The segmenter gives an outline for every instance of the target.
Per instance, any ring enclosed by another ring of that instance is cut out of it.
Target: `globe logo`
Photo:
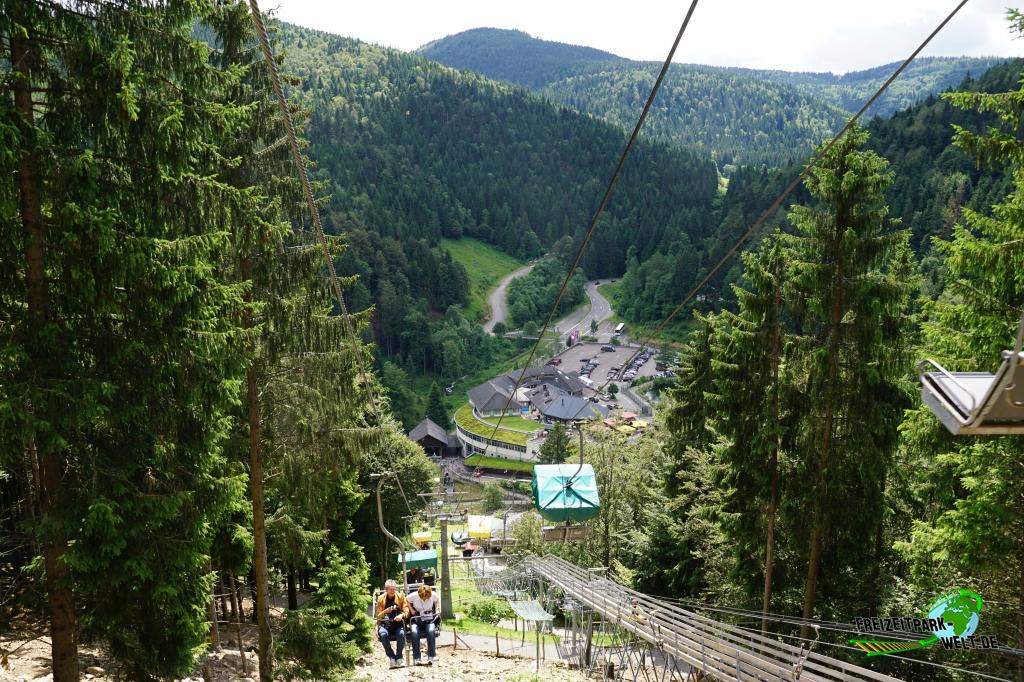
[[[927,617],[936,619],[941,618],[945,625],[944,629],[931,630],[936,637],[945,640],[958,639],[962,641],[974,634],[978,627],[983,603],[980,596],[968,590],[960,589],[941,596],[936,599],[929,608]]]

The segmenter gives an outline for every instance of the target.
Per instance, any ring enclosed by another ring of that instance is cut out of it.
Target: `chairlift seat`
[[[548,526],[542,527],[541,534],[542,541],[547,542],[574,542],[583,540],[589,537],[591,530],[589,526],[579,525],[559,525],[555,526]]]
[[[1003,351],[1001,365],[995,374],[980,372],[950,372],[932,360],[925,360],[919,367],[922,400],[953,435],[1001,435],[1024,434],[1024,353]],[[925,371],[929,365],[935,371]]]

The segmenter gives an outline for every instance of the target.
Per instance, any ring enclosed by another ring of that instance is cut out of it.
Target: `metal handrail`
[[[925,379],[925,373],[922,369],[924,365],[929,364],[951,381],[965,393],[971,402],[971,407],[969,411],[972,415],[977,408],[977,402],[968,388],[965,386],[952,374],[945,368],[932,359],[924,359],[918,363],[917,368],[919,376],[923,382]],[[969,420],[963,421],[961,422],[967,424]]]

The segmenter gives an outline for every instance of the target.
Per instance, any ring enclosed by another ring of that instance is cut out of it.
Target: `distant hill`
[[[714,153],[720,164],[759,163],[778,165],[805,152],[835,131],[893,70],[894,64],[842,75],[675,64],[671,70],[649,122],[649,132],[670,142]],[[432,42],[418,51],[424,56],[456,68],[471,70],[489,77],[525,86],[551,99],[625,127],[632,125],[652,84],[660,64],[632,61],[602,51],[536,39],[520,31],[477,28]],[[968,74],[979,75],[1002,59],[990,58],[955,58],[935,57],[916,60],[868,113],[886,116],[960,83]]]
[[[459,68],[478,72],[492,78],[532,88],[539,88],[549,83],[575,74],[588,65],[627,61],[613,54],[596,49],[537,39],[522,31],[490,28],[480,28],[445,37],[422,46],[417,52],[426,58]]]
[[[1007,62],[1007,58],[989,57],[922,57],[915,60],[873,105],[868,114],[888,117],[894,113],[912,106],[935,94],[959,86],[967,76],[979,77],[992,67]],[[763,79],[794,86],[825,101],[837,105],[853,114],[898,66],[899,61],[864,70],[843,74],[742,69],[716,67],[722,70],[758,79]]]

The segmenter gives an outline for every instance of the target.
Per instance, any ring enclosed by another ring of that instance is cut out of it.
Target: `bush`
[[[275,653],[282,661],[276,672],[277,678],[285,680],[330,679],[342,668],[352,668],[362,652],[358,644],[346,639],[344,634],[331,623],[330,617],[318,609],[311,608],[286,612],[281,632],[275,644]]]
[[[275,654],[283,661],[277,672],[278,678],[286,680],[315,679],[332,679],[343,669],[353,667],[360,656],[371,649],[372,635],[372,620],[367,613],[370,601],[367,591],[369,568],[362,553],[354,543],[345,543],[342,547],[345,552],[345,558],[336,546],[327,551],[326,565],[320,573],[320,586],[316,595],[316,606],[287,612],[280,636],[275,644]]]
[[[506,601],[490,597],[484,597],[470,604],[466,611],[466,615],[475,620],[495,625],[501,620],[514,617],[514,613],[508,605]]]
[[[498,510],[502,508],[504,504],[504,493],[500,484],[495,482],[487,482],[483,489],[483,508],[486,513],[490,513]]]

